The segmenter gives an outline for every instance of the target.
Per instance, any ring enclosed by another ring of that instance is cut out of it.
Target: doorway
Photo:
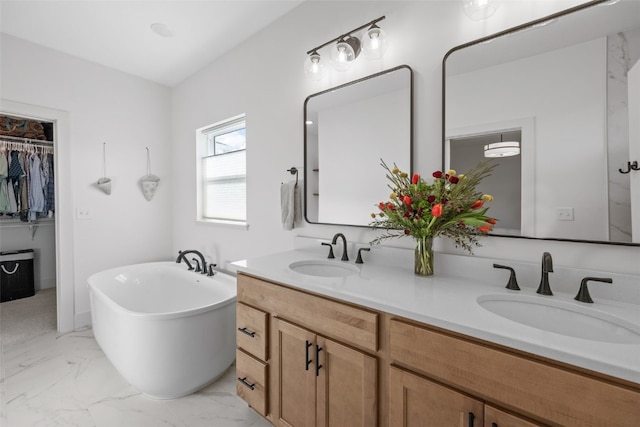
[[[55,241],[56,323],[58,332],[64,333],[74,330],[74,314],[73,239],[73,224],[70,169],[70,147],[69,114],[64,111],[17,102],[4,99],[0,99],[0,112],[9,115],[22,117],[53,123],[54,153],[56,219],[55,224]]]

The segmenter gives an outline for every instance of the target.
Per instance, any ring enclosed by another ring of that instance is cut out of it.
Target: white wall
[[[209,257],[221,263],[291,249],[293,234],[330,238],[335,232],[343,231],[351,241],[368,242],[375,234],[366,228],[308,225],[290,232],[282,231],[279,208],[279,184],[288,178],[286,168],[303,165],[303,102],[307,95],[398,65],[407,64],[415,70],[415,158],[414,165],[419,172],[428,173],[441,167],[441,64],[444,54],[454,46],[575,5],[579,1],[534,1],[504,2],[490,21],[470,22],[462,12],[460,3],[444,1],[414,2],[323,2],[307,1],[277,22],[181,84],[173,91],[174,181],[175,189],[173,250],[192,248],[203,250]],[[242,112],[247,113],[248,201],[249,231],[195,223],[195,213],[194,129]],[[484,246],[476,251],[476,255],[509,259],[538,260],[543,251],[551,251],[556,266],[571,266],[640,273],[639,248],[605,245],[489,237],[482,242]],[[389,35],[391,43],[384,60],[371,63],[361,59],[345,73],[333,73],[323,83],[305,80],[303,66],[305,51],[383,14],[387,17],[381,24]],[[436,248],[447,251],[456,251],[449,242],[440,241]],[[406,239],[399,244],[410,246],[412,242]]]
[[[74,327],[81,327],[90,321],[90,313],[87,278],[95,272],[120,265],[169,258],[171,243],[170,227],[172,199],[170,133],[170,92],[169,88],[3,34],[0,47],[0,88],[3,99],[67,112],[69,135],[62,152],[66,159],[57,159],[58,164],[67,165],[72,188],[57,188],[57,209],[66,209],[71,217],[76,208],[89,209],[93,219],[80,220],[73,218],[73,236],[64,235],[62,239],[73,239],[65,248],[72,253],[72,283],[57,283],[58,287],[73,287]],[[146,173],[146,147],[150,147],[152,171],[162,179],[154,199],[146,202],[136,182]],[[107,142],[107,173],[113,180],[112,193],[109,197],[92,186],[102,174],[102,142]]]

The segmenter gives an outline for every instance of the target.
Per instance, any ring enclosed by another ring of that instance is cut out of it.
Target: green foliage
[[[399,170],[396,165],[392,169],[381,159],[381,166],[385,169],[391,192],[389,200],[378,204],[379,212],[371,214],[373,220],[370,225],[376,229],[384,229],[386,232],[371,242],[376,244],[386,239],[409,235],[415,238],[445,236],[452,239],[457,246],[471,252],[473,246],[479,246],[478,238],[490,231],[496,220],[486,215],[488,208],[483,206],[485,202],[493,200],[492,196],[483,194],[477,191],[477,185],[497,167],[484,160],[464,175],[456,175],[456,171],[451,170],[447,172],[437,171],[433,173],[433,181],[429,184],[418,174],[410,176],[405,172]]]

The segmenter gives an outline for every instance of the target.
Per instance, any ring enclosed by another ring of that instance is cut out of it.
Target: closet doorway
[[[44,227],[49,227],[53,248],[48,249],[52,252],[50,259],[55,270],[54,278],[44,278],[49,280],[39,283],[40,288],[48,289],[55,284],[56,318],[57,330],[62,333],[72,331],[74,327],[74,290],[73,267],[73,222],[71,196],[71,187],[69,157],[70,150],[69,143],[69,114],[63,111],[6,100],[0,98],[0,115],[17,117],[50,124],[53,143],[53,168],[55,175],[54,197],[55,211],[54,218],[50,218],[47,226],[43,218],[36,220],[39,224],[35,227],[30,228],[28,224],[20,229],[19,225],[12,229],[0,229],[3,234],[3,247],[5,231],[25,233],[24,238],[30,240],[33,232],[34,239],[47,236]]]

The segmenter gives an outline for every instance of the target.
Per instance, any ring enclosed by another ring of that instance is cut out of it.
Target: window
[[[199,204],[200,219],[206,221],[213,221],[239,223],[246,223],[246,135],[245,116],[242,115],[208,127],[198,130],[198,141],[199,141],[201,188]]]

